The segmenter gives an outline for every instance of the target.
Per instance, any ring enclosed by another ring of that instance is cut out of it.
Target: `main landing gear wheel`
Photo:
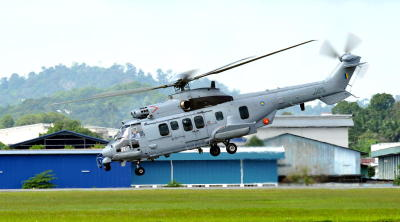
[[[237,152],[237,146],[233,143],[228,143],[226,146],[226,150],[229,154],[233,154]]]
[[[217,144],[213,144],[212,146],[211,144],[210,150],[210,154],[213,156],[218,156],[220,153],[221,152],[219,146]]]
[[[135,169],[135,173],[137,176],[141,176],[144,175],[145,171],[146,170],[142,167],[140,166]]]
[[[105,163],[104,166],[104,170],[106,171],[110,171],[111,169],[111,163]]]

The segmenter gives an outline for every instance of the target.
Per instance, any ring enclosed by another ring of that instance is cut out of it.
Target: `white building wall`
[[[318,127],[298,128],[272,127],[266,128],[268,127],[258,128],[257,136],[261,139],[265,139],[274,137],[283,134],[288,133],[308,138],[314,139],[320,141],[329,143],[344,147],[348,147],[348,127]]]
[[[85,125],[84,128],[86,128],[90,130],[92,132],[100,134],[103,138],[108,139],[112,139],[117,133],[119,129],[114,128],[110,128],[97,126]]]
[[[39,123],[37,124],[29,125],[14,127],[10,128],[0,129],[0,141],[5,144],[9,144],[8,145],[17,143],[36,138],[37,137],[41,134],[46,133],[48,129],[53,125],[51,124]]]

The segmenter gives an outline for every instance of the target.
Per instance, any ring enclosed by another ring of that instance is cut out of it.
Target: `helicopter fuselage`
[[[323,81],[247,94],[232,97],[222,93],[216,88],[206,88],[181,92],[170,96],[166,102],[146,107],[149,113],[146,118],[132,120],[124,123],[115,139],[109,143],[102,153],[104,157],[101,164],[108,164],[112,161],[138,161],[148,159],[153,160],[162,155],[168,156],[173,153],[193,149],[198,149],[205,146],[214,146],[218,143],[223,143],[228,147],[230,139],[256,133],[258,128],[272,123],[277,111],[292,106],[305,103],[312,100],[319,99],[327,104],[333,104],[346,98],[352,94],[345,91],[347,85],[356,67],[359,63],[360,57],[358,57],[357,62],[352,64],[343,62],[339,65],[331,78]],[[206,103],[202,103],[203,107],[191,109],[183,106],[182,101],[190,101],[191,105],[196,99],[211,101],[210,97],[217,101]]]

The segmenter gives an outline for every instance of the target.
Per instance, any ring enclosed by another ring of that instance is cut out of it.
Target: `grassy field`
[[[35,192],[0,192],[0,221],[93,221],[97,222],[112,221],[250,221],[400,221],[400,189],[243,189],[202,190],[168,189],[166,190],[136,190],[114,191],[69,191]]]

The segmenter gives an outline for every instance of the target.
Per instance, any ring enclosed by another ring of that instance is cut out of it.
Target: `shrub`
[[[91,148],[94,149],[101,149],[105,147],[105,145],[101,144],[96,144]]]
[[[0,143],[0,150],[9,150],[10,148],[5,144],[1,142]]]
[[[167,187],[182,187],[184,186],[180,183],[174,180],[170,181],[167,185],[164,186]]]
[[[260,139],[256,136],[252,136],[247,142],[245,145],[246,146],[264,146],[264,144],[263,140]]]
[[[71,145],[66,145],[65,144],[64,149],[75,149],[75,147]]]
[[[37,174],[33,177],[32,177],[27,180],[23,181],[22,189],[31,189],[35,188],[42,189],[53,188],[56,186],[52,183],[50,182],[55,179],[56,179],[55,175],[50,173],[52,173],[52,170],[48,170],[41,173]]]
[[[39,149],[44,149],[45,148],[44,145],[34,145],[29,148],[30,149],[36,150]]]
[[[298,174],[294,174],[290,175],[285,178],[285,182],[292,183],[303,184],[307,185],[307,186],[315,183],[315,182],[314,178],[310,175],[309,174],[309,170],[306,168],[302,168]]]
[[[393,182],[394,185],[399,186],[400,186],[400,174],[398,175],[397,175]],[[400,164],[398,167],[399,171],[400,169]]]
[[[375,176],[375,168],[371,166],[368,166],[367,173],[368,173],[368,177],[371,178]]]

